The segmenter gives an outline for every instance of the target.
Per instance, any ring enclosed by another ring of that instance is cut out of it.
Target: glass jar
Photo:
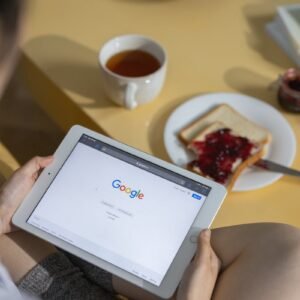
[[[290,68],[280,77],[279,81],[278,98],[279,102],[283,108],[291,112],[296,112],[300,113],[300,71],[296,69],[292,68]]]

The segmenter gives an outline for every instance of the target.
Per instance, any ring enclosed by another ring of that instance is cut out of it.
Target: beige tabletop
[[[21,62],[28,84],[35,95],[38,102],[61,127],[66,130],[73,124],[78,123],[103,132],[116,139],[166,160],[169,160],[163,144],[163,132],[166,121],[171,112],[179,105],[195,95],[212,92],[237,92],[256,97],[271,104],[281,111],[292,127],[297,137],[297,144],[300,145],[300,115],[283,112],[278,106],[275,91],[270,89],[270,85],[282,72],[293,64],[266,34],[263,26],[274,17],[276,5],[294,3],[298,1],[226,0],[219,1],[203,0],[63,0],[31,0],[27,16],[27,25]],[[128,33],[136,33],[149,36],[157,40],[166,48],[169,62],[166,83],[160,95],[156,100],[133,111],[128,111],[111,103],[103,93],[97,57],[101,45],[112,37]],[[278,182],[256,191],[229,194],[213,226],[220,226],[260,221],[283,222],[300,226],[300,179],[284,177]],[[300,155],[298,150],[293,166],[300,169]]]

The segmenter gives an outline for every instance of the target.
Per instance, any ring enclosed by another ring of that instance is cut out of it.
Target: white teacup
[[[166,71],[167,59],[165,49],[152,39],[139,35],[123,35],[112,39],[105,43],[99,53],[99,61],[103,77],[104,87],[105,90],[110,99],[116,103],[129,109],[132,109],[141,104],[147,103],[155,98],[161,90],[164,83]],[[111,57],[123,51],[127,51],[128,50],[141,50],[147,52],[153,56],[159,61],[160,65],[159,69],[148,75],[139,77],[128,77],[117,74],[107,68],[106,64]]]

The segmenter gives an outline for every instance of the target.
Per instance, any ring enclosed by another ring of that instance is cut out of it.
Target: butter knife
[[[254,164],[255,166],[269,171],[281,173],[287,175],[300,177],[300,171],[284,166],[268,160],[262,159],[261,159]]]

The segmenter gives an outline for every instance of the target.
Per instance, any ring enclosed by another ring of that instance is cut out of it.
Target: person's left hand
[[[33,185],[37,179],[41,171],[53,161],[53,156],[46,157],[36,157],[32,159],[13,173],[11,177],[1,186],[0,191],[0,234],[10,233],[13,229],[13,226],[11,222],[12,217],[14,213],[26,196],[30,191]]]

